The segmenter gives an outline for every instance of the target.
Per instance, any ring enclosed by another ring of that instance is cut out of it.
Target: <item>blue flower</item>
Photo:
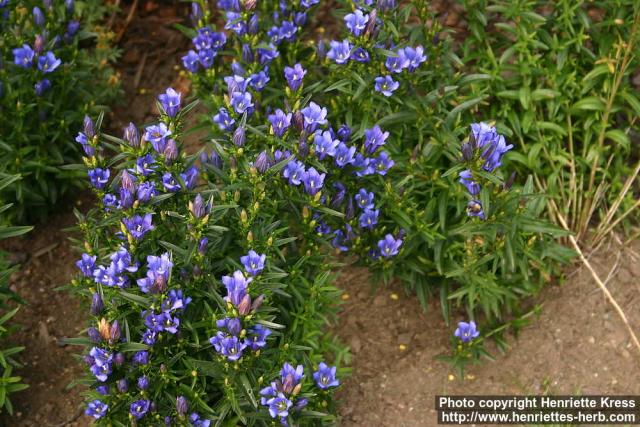
[[[193,50],[189,50],[188,53],[181,58],[183,62],[184,67],[189,71],[193,73],[197,72],[199,68],[200,64],[199,59],[199,55]]]
[[[218,0],[217,3],[218,8],[219,8],[226,11],[240,11],[240,8],[238,0]]]
[[[285,67],[284,71],[284,75],[291,90],[296,91],[300,88],[303,78],[306,74],[307,71],[303,69],[299,63],[294,65],[294,67]]]
[[[315,152],[319,160],[323,160],[327,155],[332,157],[335,155],[337,146],[339,145],[340,141],[336,139],[333,139],[331,132],[327,131],[322,132],[317,130],[314,136]]]
[[[192,413],[189,418],[189,422],[192,427],[210,427],[211,421],[209,420],[205,420],[200,418],[199,414],[195,413]]]
[[[305,129],[311,132],[315,131],[318,125],[323,125],[327,123],[327,110],[325,107],[321,107],[314,102],[310,102],[310,104],[306,107],[301,110],[304,119],[304,123]]]
[[[164,253],[160,257],[151,255],[147,256],[147,264],[148,268],[146,277],[137,280],[138,285],[144,293],[155,292],[161,292],[166,289],[173,264],[168,253]]]
[[[39,57],[37,66],[39,70],[46,74],[54,71],[61,64],[61,60],[56,58],[53,52],[49,51],[44,55]]]
[[[138,420],[142,418],[146,415],[150,408],[150,401],[145,399],[141,399],[134,402],[130,405],[130,409],[129,411],[132,416]]]
[[[389,135],[389,132],[383,132],[379,125],[375,125],[373,128],[364,130],[365,138],[364,145],[367,151],[372,154],[380,147],[384,145]]]
[[[348,40],[341,41],[330,41],[330,49],[327,53],[327,57],[334,60],[338,64],[344,64],[348,62],[350,58],[351,52],[352,47]]]
[[[247,255],[241,257],[240,260],[244,267],[247,273],[253,276],[257,275],[263,270],[265,265],[266,256],[265,254],[259,255],[256,251],[250,250]]]
[[[288,399],[287,399],[283,393],[278,393],[278,395],[268,400],[266,404],[269,408],[269,412],[272,418],[280,417],[284,419],[288,416],[288,409],[292,407],[292,402]]]
[[[155,183],[151,181],[147,181],[149,182],[144,182],[139,185],[137,189],[137,196],[136,194],[137,200],[141,203],[145,203],[149,201],[153,197],[157,195],[157,192],[155,187]]]
[[[240,271],[235,271],[232,276],[223,276],[222,281],[225,286],[227,290],[227,295],[224,299],[237,307],[240,303],[247,293],[247,288],[249,284],[253,279],[251,278],[245,278],[244,274]]]
[[[374,196],[374,192],[367,192],[365,189],[361,188],[355,196],[355,200],[358,207],[364,210],[375,208],[373,202]]]
[[[480,333],[477,331],[475,322],[473,320],[468,323],[464,322],[459,322],[457,328],[454,333],[454,336],[460,339],[462,342],[467,343],[478,337]]]
[[[307,194],[313,196],[317,194],[322,188],[326,174],[324,173],[320,174],[315,168],[311,167],[304,174],[302,178],[305,190]]]
[[[468,216],[473,216],[478,217],[483,220],[485,219],[485,214],[483,210],[483,206],[479,200],[472,200],[468,202],[467,207],[467,212]]]
[[[143,216],[136,215],[131,218],[123,218],[122,222],[135,240],[140,240],[148,232],[156,228],[152,224],[152,213],[148,213]]]
[[[353,35],[358,36],[362,34],[365,29],[369,19],[369,15],[365,15],[360,9],[356,9],[353,13],[347,14],[344,18],[347,27]]]
[[[154,158],[150,153],[144,156],[137,159],[135,168],[131,171],[141,175],[146,176],[153,172],[155,168],[153,166],[155,162]]]
[[[251,93],[247,92],[242,93],[240,92],[234,92],[231,98],[231,105],[234,109],[237,114],[242,114],[246,112],[251,115],[254,105],[252,101]]]
[[[263,70],[259,72],[254,74],[249,77],[249,83],[253,89],[259,92],[263,90],[266,86],[266,85],[270,80],[270,78],[267,71]]]
[[[96,168],[88,171],[88,175],[91,183],[95,188],[100,189],[104,188],[108,182],[110,176],[110,172],[108,169]]]
[[[338,167],[342,168],[349,164],[352,164],[354,161],[354,157],[356,149],[355,147],[349,147],[344,142],[340,142],[336,150],[334,157],[335,163]]]
[[[162,307],[163,311],[168,312],[181,311],[185,309],[188,304],[192,301],[192,297],[185,297],[182,290],[177,290],[173,289],[169,291],[168,298],[163,302]]]
[[[283,170],[283,177],[287,179],[290,185],[300,185],[304,176],[306,171],[303,163],[299,161],[295,160],[291,160],[285,167]]]
[[[273,43],[269,43],[268,48],[258,48],[257,51],[259,58],[260,64],[264,65],[269,63],[279,56],[279,52]]]
[[[27,44],[23,44],[22,48],[17,48],[13,49],[14,59],[14,63],[19,66],[23,68],[29,68],[32,66],[35,53],[31,47]]]
[[[44,78],[39,81],[35,83],[34,87],[36,95],[40,97],[44,95],[51,87],[51,81],[46,78]]]
[[[309,8],[314,5],[319,3],[320,0],[300,0],[300,6],[308,9]]]
[[[377,223],[379,214],[379,210],[366,209],[359,217],[359,224],[361,228],[373,229]]]
[[[150,126],[145,129],[144,139],[150,142],[157,153],[162,154],[164,150],[166,142],[166,138],[171,135],[171,131],[167,127],[165,123],[159,123],[159,124]]]
[[[181,103],[181,93],[177,92],[172,88],[167,88],[165,94],[160,94],[158,98],[164,110],[169,117],[175,117],[180,109]]]
[[[162,183],[164,188],[169,192],[176,192],[180,190],[180,185],[176,179],[175,179],[171,173],[167,172],[163,174],[162,179]]]
[[[221,107],[216,115],[214,115],[212,119],[218,126],[222,131],[229,131],[233,129],[233,125],[235,124],[235,120],[231,117],[227,109]]]
[[[291,42],[295,40],[297,31],[297,26],[293,22],[289,21],[284,21],[281,26],[279,30],[279,34],[281,39]]]
[[[256,325],[249,329],[248,330],[248,335],[245,341],[248,346],[254,351],[256,351],[266,346],[267,342],[266,340],[269,335],[273,332],[268,328],[260,324],[256,324]]]
[[[226,13],[226,19],[227,21],[225,25],[225,29],[229,29],[233,31],[238,35],[241,36],[245,34],[247,29],[247,23],[241,19],[242,15],[236,12],[230,12],[230,11]]]
[[[221,348],[220,353],[225,356],[231,361],[236,361],[240,359],[244,350],[248,345],[241,341],[235,336],[224,337],[220,342],[220,346]]]
[[[336,387],[340,385],[339,379],[336,379],[336,366],[331,367],[327,365],[323,362],[321,362],[318,367],[318,371],[314,372],[313,377],[316,383],[319,388],[324,390],[332,387]]]
[[[385,63],[385,67],[390,71],[394,73],[399,73],[403,71],[403,69],[409,67],[409,61],[402,53],[397,53],[398,56],[388,57]],[[404,51],[399,51],[402,52]]]
[[[198,168],[196,166],[192,166],[185,171],[185,172],[180,174],[181,179],[185,182],[186,189],[191,190],[196,186],[199,172]]]
[[[381,76],[375,78],[375,90],[383,94],[384,96],[389,97],[393,94],[393,92],[399,88],[399,84],[396,80],[395,82],[392,77],[387,75],[383,77]]]
[[[76,261],[76,265],[81,271],[85,277],[92,277],[93,273],[93,269],[95,265],[95,262],[97,258],[96,256],[91,256],[85,253],[83,253],[80,260]]]
[[[351,55],[351,59],[361,63],[368,63],[370,60],[370,56],[368,52],[364,48],[360,47],[357,48],[352,50]]]
[[[89,402],[85,411],[85,415],[94,417],[95,419],[99,419],[106,415],[108,409],[108,405],[104,403],[99,400],[94,400],[91,402]]]
[[[378,243],[378,247],[381,256],[385,257],[389,257],[397,255],[400,247],[403,243],[401,239],[395,239],[393,235],[387,234],[384,239],[380,240]]]
[[[274,134],[279,137],[282,137],[290,125],[291,123],[292,113],[285,114],[281,109],[277,109],[274,114],[267,116]]]
[[[471,124],[472,131],[472,135],[475,141],[475,146],[482,150],[481,152],[481,156],[485,161],[483,169],[489,172],[493,171],[501,165],[501,158],[506,152],[513,148],[513,145],[507,145],[504,136],[498,134],[496,128],[489,125],[483,122],[479,123]]]
[[[380,175],[386,175],[387,171],[396,163],[389,157],[389,154],[383,151],[379,155],[374,161],[374,167],[376,172]]]
[[[473,180],[472,172],[469,170],[464,170],[459,173],[460,178],[459,182],[465,186],[470,194],[475,196],[479,193],[481,189],[479,184]]]
[[[149,379],[148,377],[143,375],[144,376],[139,377],[137,383],[138,388],[143,391],[148,389],[149,385]]]
[[[408,47],[404,48],[401,54],[408,62],[407,69],[410,73],[411,72],[415,71],[421,64],[427,60],[427,56],[424,54],[424,50],[422,46],[417,46],[416,48]]]
[[[139,351],[134,354],[134,355],[132,359],[134,366],[137,365],[147,365],[149,362],[149,353],[146,351]]]
[[[198,52],[198,59],[200,64],[206,69],[212,68],[216,55],[217,57],[217,51],[210,49],[204,49],[199,51]]]
[[[287,394],[292,393],[295,388],[300,382],[304,376],[304,369],[302,365],[298,365],[295,369],[291,364],[285,362],[280,372],[281,378],[282,387],[282,391]]]

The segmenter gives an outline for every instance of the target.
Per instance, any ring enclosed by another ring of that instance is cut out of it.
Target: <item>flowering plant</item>
[[[182,107],[181,95],[170,88],[159,97],[160,121],[140,131],[132,123],[125,129],[123,139],[100,134],[101,118],[95,123],[87,117],[79,141],[84,147],[87,175],[101,204],[85,216],[79,215],[79,226],[84,235],[84,252],[77,263],[80,274],[71,286],[91,300],[92,325],[87,330],[88,337],[70,341],[88,346],[85,358],[90,373],[85,382],[90,386],[86,413],[104,424],[181,425],[205,426],[234,419],[251,426],[258,420],[303,423],[315,420],[330,420],[331,393],[338,384],[336,369],[321,361],[323,354],[340,348],[322,333],[322,327],[333,315],[337,290],[329,284],[331,263],[306,263],[308,258],[320,257],[302,244],[302,251],[277,219],[277,213],[262,207],[258,189],[245,183],[223,184],[204,181],[198,153],[187,154],[182,151],[183,119],[195,104]],[[105,157],[106,150],[117,154]]]
[[[73,141],[72,132],[81,123],[84,113],[94,113],[105,108],[104,104],[113,101],[118,93],[118,80],[108,63],[115,59],[115,52],[109,45],[109,36],[97,24],[107,9],[102,2],[93,0],[55,2],[26,0],[1,0],[0,5],[0,31],[3,35],[0,45],[0,112],[3,118],[0,128],[0,143],[2,147],[0,158],[0,172],[22,174],[23,179],[4,189],[3,198],[19,201],[13,214],[19,217],[47,212],[55,201],[72,185],[77,185],[77,173],[64,166],[79,159],[79,148]]]
[[[18,311],[20,307],[14,307],[16,303],[24,303],[9,287],[9,280],[11,276],[19,267],[10,263],[5,253],[0,250],[0,343],[4,348],[4,342],[9,334],[15,329],[15,325],[8,324]],[[12,376],[13,369],[22,367],[13,357],[25,348],[17,346],[13,347],[0,349],[0,384],[0,411],[4,409],[11,415],[14,410],[9,396],[13,393],[26,389],[28,385],[21,383],[21,377]],[[33,227],[17,226],[11,226],[0,222],[0,240],[25,234],[30,231]],[[12,176],[0,174],[0,190],[20,179],[19,175]],[[0,211],[5,212],[12,207],[11,203],[0,207]]]
[[[303,26],[298,27],[293,43],[278,44],[265,65],[259,56],[246,54],[251,45],[270,36],[258,29],[254,35],[218,32],[216,38],[243,43],[243,55],[232,58],[231,72],[224,68],[229,61],[211,62],[216,71],[201,73],[183,57],[195,84],[196,93],[212,109],[214,162],[232,172],[232,181],[261,180],[265,170],[282,170],[280,180],[267,173],[266,199],[279,206],[283,219],[293,213],[291,229],[303,231],[305,240],[321,239],[337,250],[357,254],[357,261],[370,266],[376,279],[401,278],[424,303],[432,292],[439,292],[445,317],[449,317],[450,301],[455,300],[472,312],[478,307],[489,317],[499,318],[516,308],[522,295],[533,295],[556,268],[541,260],[566,261],[572,254],[552,241],[563,232],[539,219],[544,207],[543,199],[534,193],[531,180],[521,189],[512,177],[506,185],[499,169],[504,155],[512,146],[486,124],[473,125],[482,129],[484,139],[463,152],[455,142],[465,132],[459,117],[474,118],[469,113],[482,99],[469,98],[463,89],[483,76],[465,76],[453,71],[459,65],[425,1],[397,5],[396,1],[360,2],[345,1],[338,15],[343,18],[345,33],[335,39],[306,42]],[[200,7],[198,36],[193,39],[196,47],[203,31],[212,31]],[[250,22],[257,13],[237,5],[237,13],[246,14]],[[459,172],[462,184],[453,179]],[[464,197],[464,187],[473,198]]]

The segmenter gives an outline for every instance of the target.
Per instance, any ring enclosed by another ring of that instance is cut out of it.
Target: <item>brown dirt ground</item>
[[[457,378],[448,364],[435,359],[439,355],[448,353],[450,349],[449,337],[455,327],[447,328],[436,303],[432,303],[428,312],[424,313],[415,297],[407,294],[397,285],[371,292],[365,270],[349,270],[343,274],[340,283],[349,297],[345,300],[337,335],[353,349],[353,375],[345,381],[339,394],[341,426],[378,426],[411,427],[436,425],[435,396],[443,394],[480,395],[521,394],[592,394],[640,394],[640,355],[632,343],[624,325],[598,288],[587,270],[575,265],[575,269],[564,284],[547,288],[538,299],[543,305],[541,316],[520,331],[518,339],[509,338],[510,349],[505,355],[497,354],[495,361],[484,360],[481,364],[468,367],[465,380]],[[640,312],[636,309],[640,296],[640,284],[637,279],[640,272],[640,242],[636,241],[631,248],[621,251],[612,244],[594,254],[590,261],[602,279],[609,277],[608,288],[625,311],[634,330],[640,329]],[[402,344],[407,348],[403,351],[398,347]]]
[[[341,426],[435,426],[434,398],[435,394],[542,393],[595,393],[640,394],[639,359],[621,323],[587,273],[579,268],[564,285],[547,289],[539,298],[544,307],[541,317],[522,331],[518,340],[510,339],[511,348],[507,354],[468,369],[466,379],[449,380],[450,368],[433,357],[447,352],[451,328],[446,327],[435,303],[424,313],[414,296],[406,295],[397,284],[372,293],[365,270],[348,268],[344,271],[340,283],[347,295],[336,332],[353,350],[353,375],[345,381],[339,394]],[[25,259],[22,269],[12,279],[12,286],[28,302],[15,319],[24,329],[12,337],[16,343],[28,347],[19,357],[24,367],[19,373],[31,387],[26,391],[12,396],[16,413],[14,418],[0,418],[0,426],[87,426],[90,420],[82,415],[81,389],[66,387],[84,371],[74,358],[74,348],[61,346],[59,339],[77,334],[84,326],[85,310],[78,301],[55,288],[68,282],[75,272],[74,262],[77,257],[68,241],[69,234],[61,230],[75,223],[74,215],[68,213],[55,216],[26,236],[3,243],[3,248]],[[187,81],[179,75],[179,58],[189,44],[172,26],[186,14],[176,2],[141,1],[119,44],[123,54],[119,68],[127,96],[124,104],[116,108],[106,121],[116,133],[130,121],[141,124],[154,118],[154,96],[169,85],[184,92],[189,90]],[[632,252],[623,253],[609,283],[610,289],[626,311],[637,330],[640,325],[640,314],[636,309],[640,287],[635,279],[640,272],[637,241]],[[614,248],[607,248],[594,255],[592,261],[606,278],[619,252]],[[132,2],[122,1],[123,11],[116,20],[116,34],[121,29]],[[448,26],[456,26],[464,23],[455,9],[443,18]],[[91,199],[85,195],[74,204],[82,211],[88,207]],[[444,1],[433,1],[436,8],[446,8]]]

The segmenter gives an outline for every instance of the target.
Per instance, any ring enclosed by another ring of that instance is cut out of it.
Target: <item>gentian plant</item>
[[[2,151],[0,158],[0,171],[9,174],[21,173],[22,179],[3,190],[2,198],[17,202],[13,215],[22,218],[48,212],[56,201],[73,185],[78,185],[77,172],[67,167],[80,159],[80,146],[73,142],[73,133],[80,124],[85,113],[97,113],[118,96],[118,80],[109,63],[115,59],[115,50],[109,46],[109,33],[97,25],[107,9],[102,2],[94,0],[65,1],[7,0],[0,2],[0,31],[3,36],[0,42],[0,140]]]
[[[235,170],[223,168],[216,154],[197,153],[187,154],[182,150],[183,122],[195,103],[182,108],[181,95],[169,88],[159,99],[160,121],[141,129],[130,123],[121,139],[100,133],[102,117],[94,123],[87,117],[79,142],[87,141],[91,155],[84,157],[88,178],[100,203],[87,216],[78,215],[84,242],[78,242],[84,251],[77,263],[79,275],[70,286],[91,301],[91,321],[86,337],[70,340],[87,347],[84,357],[88,370],[87,415],[95,418],[100,425],[181,425],[206,426],[238,421],[245,425],[318,423],[332,420],[332,392],[339,384],[335,368],[326,364],[323,356],[341,348],[324,336],[323,325],[333,316],[337,290],[330,285],[332,263],[307,263],[307,259],[322,258],[310,243],[298,243],[264,201],[261,182],[205,181],[207,168],[222,176],[236,174]],[[89,127],[94,135],[85,134]]]

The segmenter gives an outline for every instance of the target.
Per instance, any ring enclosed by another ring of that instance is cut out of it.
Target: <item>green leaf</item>
[[[621,130],[617,129],[612,129],[605,133],[606,138],[610,139],[620,145],[625,149],[629,149],[630,145],[630,138],[626,133]]]
[[[594,97],[587,97],[575,103],[571,108],[572,112],[575,112],[583,110],[592,111],[604,111],[605,107],[604,102],[600,98]]]

